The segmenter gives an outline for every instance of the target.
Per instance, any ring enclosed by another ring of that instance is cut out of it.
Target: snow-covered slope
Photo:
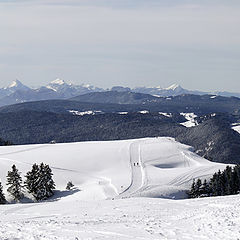
[[[224,165],[210,162],[194,154],[188,146],[179,143],[170,138],[148,138],[125,141],[95,142],[17,146],[1,147],[0,160],[0,169],[1,179],[4,183],[6,172],[15,163],[23,175],[30,169],[33,163],[45,162],[51,165],[58,190],[50,201],[37,203],[0,205],[0,239],[16,239],[20,240],[35,239],[49,240],[56,239],[120,239],[124,240],[135,239],[174,239],[178,240],[187,239],[239,239],[240,213],[239,195],[235,196],[209,198],[201,199],[190,199],[178,201],[172,199],[152,198],[147,197],[165,197],[178,198],[183,196],[182,191],[188,187],[193,178],[202,177],[206,178],[219,169],[224,169]],[[72,180],[76,188],[70,191],[63,190],[68,180]],[[134,196],[145,196],[145,198],[134,198]]]
[[[1,99],[14,93],[18,91],[28,92],[27,91],[31,89],[20,82],[20,81],[16,79],[16,80],[13,81],[9,86],[2,88],[0,88],[0,99]]]
[[[174,84],[166,88],[163,88],[159,86],[157,87],[138,87],[131,89],[131,91],[136,92],[142,93],[149,94],[156,96],[162,97],[175,96],[185,94],[189,94],[202,95],[207,94],[206,92],[194,91],[188,90],[183,88],[179,85],[178,84]]]
[[[198,116],[193,113],[180,113],[180,115],[184,116],[187,121],[180,124],[186,127],[193,127],[197,125],[198,125],[197,121],[194,119]]]
[[[190,187],[193,178],[204,177],[208,177],[219,169],[224,169],[226,165],[210,162],[200,157],[192,152],[190,147],[181,144],[170,138],[149,138],[145,139],[141,139],[121,141],[72,143],[62,144],[31,145],[17,146],[1,147],[0,162],[0,177],[5,186],[5,177],[12,164],[15,164],[24,175],[26,171],[30,170],[33,163],[39,163],[43,162],[50,165],[53,170],[55,180],[57,185],[57,189],[64,189],[68,181],[72,181],[78,188],[82,190],[79,194],[79,199],[102,199],[118,197],[118,198],[135,196],[160,197],[174,197],[179,198],[184,197],[183,191]]]
[[[132,240],[136,239],[143,240],[204,240],[239,240],[240,218],[240,195],[232,196],[207,198],[180,200],[180,201],[165,199],[141,198],[133,198],[121,200],[79,201],[77,192],[59,201],[26,204],[0,205],[0,239],[19,240],[39,239],[44,240],[62,240],[71,239],[76,240],[85,239]]]
[[[63,80],[58,78],[51,82],[45,87],[48,89],[50,89],[59,94],[60,97],[58,98],[69,98],[80,95],[85,94],[91,92],[100,92],[104,90],[87,84],[75,85],[71,83],[68,83]]]

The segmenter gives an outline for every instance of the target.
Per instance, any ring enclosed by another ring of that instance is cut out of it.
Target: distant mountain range
[[[115,86],[110,89],[105,89],[83,84],[79,85],[70,84],[60,79],[56,79],[50,83],[46,86],[42,86],[38,88],[31,88],[23,84],[18,80],[13,81],[9,86],[4,88],[0,88],[0,106],[9,105],[13,104],[26,102],[43,100],[60,99],[69,99],[71,98],[75,100],[74,98],[82,95],[96,92],[113,92],[120,97],[122,92],[129,92],[138,93],[131,97],[133,97],[135,101],[134,103],[139,103],[138,96],[144,97],[138,94],[145,94],[152,95],[156,97],[165,97],[176,96],[185,94],[204,95],[209,94],[213,95],[217,95],[229,97],[231,96],[240,97],[240,93],[220,92],[209,92],[193,91],[182,88],[180,85],[175,84],[167,88],[155,87],[140,87],[132,88],[119,86]],[[126,102],[123,98],[122,101],[126,104]],[[132,101],[127,103],[133,104]],[[148,96],[147,99],[152,98]],[[87,97],[91,97],[91,94],[90,95]],[[104,102],[104,100],[101,101]]]
[[[101,113],[135,112],[143,111],[154,112],[161,112],[169,114],[185,112],[190,113],[194,113],[199,116],[212,113],[220,113],[218,112],[240,115],[240,98],[232,97],[226,97],[211,95],[196,95],[188,94],[169,97],[157,97],[147,94],[128,92],[107,91],[105,92],[97,92],[89,93],[68,99],[62,99],[56,100],[52,99],[48,100],[34,101],[10,105],[0,107],[0,113],[24,111],[30,111],[49,112],[71,114],[75,112],[85,112],[89,111]]]

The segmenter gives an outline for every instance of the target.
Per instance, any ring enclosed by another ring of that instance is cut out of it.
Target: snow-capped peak
[[[168,90],[172,90],[181,89],[181,86],[177,84],[174,84],[165,89]]]
[[[17,79],[13,81],[9,86],[4,88],[5,90],[11,93],[14,92],[18,90],[28,90],[29,88],[23,84]]]
[[[52,84],[63,85],[67,83],[63,80],[59,78],[58,78],[54,80],[49,84]]]
[[[8,87],[9,88],[13,88],[21,86],[23,86],[23,84],[17,79],[13,81]]]

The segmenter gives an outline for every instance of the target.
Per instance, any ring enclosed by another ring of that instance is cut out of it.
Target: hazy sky
[[[101,87],[110,87],[114,85],[135,86],[160,86],[165,87],[177,82],[186,88],[204,90],[224,90],[240,92],[240,0],[226,0],[105,0],[28,0],[0,1],[0,87],[7,85],[13,80],[17,78],[25,84],[32,86],[44,85],[56,78],[61,78],[76,84],[89,83]]]

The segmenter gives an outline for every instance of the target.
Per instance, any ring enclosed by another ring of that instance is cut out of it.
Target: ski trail
[[[145,173],[143,165],[141,158],[141,143],[144,141],[136,141],[138,142],[133,142],[130,146],[129,150],[130,154],[130,162],[132,174],[131,184],[130,185],[126,190],[119,194],[120,195],[116,198],[125,198],[130,197],[132,196],[142,188],[145,183]]]
[[[170,185],[179,186],[183,184],[193,180],[197,175],[199,177],[197,178],[206,177],[212,174],[206,174],[206,172],[211,170],[216,169],[216,166],[207,166],[205,167],[199,167],[191,170],[179,175],[168,183],[167,185]]]
[[[37,150],[43,148],[47,148],[51,146],[51,145],[46,144],[44,145],[39,146],[34,146],[30,148],[22,150],[12,151],[14,152],[1,153],[0,156],[5,156],[19,153],[28,152],[33,150]],[[9,146],[9,150],[11,147],[13,146]]]

